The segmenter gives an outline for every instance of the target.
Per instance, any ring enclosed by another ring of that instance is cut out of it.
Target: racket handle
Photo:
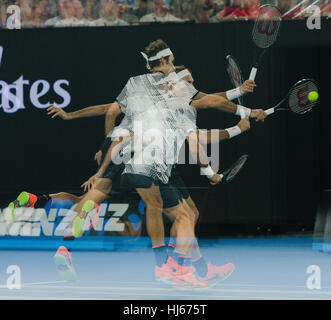
[[[254,66],[251,70],[250,77],[249,75],[249,80],[255,80],[256,75],[257,71],[257,68],[255,67]]]
[[[269,115],[275,112],[275,108],[270,108],[263,111],[268,115]]]

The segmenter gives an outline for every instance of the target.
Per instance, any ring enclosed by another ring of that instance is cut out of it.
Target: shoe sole
[[[27,204],[29,200],[29,196],[27,192],[21,192],[17,198],[17,202],[18,201],[20,206],[23,206]]]
[[[224,277],[221,281],[223,281],[230,277],[234,270],[235,270],[235,266],[233,266],[233,268],[229,274]]]
[[[230,277],[233,272],[235,269],[235,268],[234,266],[230,273],[225,276],[225,277],[214,283],[206,287],[209,288],[213,287],[220,282],[224,281],[225,280]]]
[[[85,221],[89,212],[94,209],[95,205],[95,202],[92,200],[87,200],[84,204],[80,212],[84,214],[84,218],[79,217],[81,216],[76,216],[73,221],[72,228],[72,233],[75,238],[77,238],[82,236],[84,232]]]
[[[15,219],[16,217],[15,212],[15,208],[22,207],[27,204],[29,200],[29,196],[27,192],[21,192],[17,198],[17,199],[12,202],[8,205],[8,208],[11,210],[7,210],[5,213],[5,217],[7,224],[11,224]]]
[[[208,287],[203,287],[195,285],[188,285],[190,284],[185,285],[185,282],[181,284],[182,283],[178,283],[174,284],[176,283],[171,282],[172,286],[175,288],[182,290],[204,290]]]
[[[82,212],[83,211],[86,213],[90,212],[94,207],[95,204],[93,200],[87,200],[84,204],[82,208]]]
[[[204,287],[196,286],[192,286],[179,284],[175,284],[171,283],[173,287],[174,288],[180,290],[195,290],[193,291],[205,290],[209,288],[208,286]]]
[[[53,259],[57,267],[57,271],[61,278],[68,281],[73,281],[77,280],[77,277],[75,273],[68,266],[66,259],[63,255],[59,254],[55,254],[57,255],[54,255]],[[66,266],[68,269],[64,271],[58,269],[59,266]]]
[[[213,287],[220,282],[225,280],[230,277],[234,270],[235,270],[235,265],[232,270],[222,279],[221,279],[210,285],[205,286],[207,287],[193,286],[187,286],[180,284],[173,284],[172,282],[173,287],[182,290],[188,290],[186,289],[195,290],[205,290]]]
[[[85,219],[83,219],[78,216],[76,216],[73,221],[72,228],[72,233],[75,238],[81,237],[83,233],[84,223],[85,225]]]
[[[6,222],[8,225],[12,223],[15,219],[16,215],[15,217],[15,201],[13,202],[11,202],[8,206],[7,210],[5,210],[5,218]]]
[[[161,277],[160,278],[156,278],[156,281],[162,282],[166,284],[172,284],[171,278],[168,280]]]

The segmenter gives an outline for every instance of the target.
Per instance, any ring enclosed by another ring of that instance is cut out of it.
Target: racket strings
[[[227,56],[228,65],[227,66],[227,71],[230,79],[234,87],[240,87],[243,83],[243,79],[241,71],[238,65],[234,59],[230,54],[229,56]],[[238,98],[239,104],[243,104],[243,99],[244,98],[240,97]]]
[[[241,74],[241,73],[238,66],[237,65],[234,61],[235,60],[230,59],[229,62],[228,72],[230,76],[231,80],[233,84],[233,85],[238,86],[242,85],[243,80]]]
[[[224,173],[226,182],[229,182],[234,179],[241,170],[245,164],[248,158],[248,155],[244,155],[228,170]]]
[[[257,47],[264,49],[269,47],[276,41],[278,34],[280,26],[281,20],[281,14],[278,8],[269,5],[265,5],[260,8],[259,15],[255,22],[252,34],[252,38]]]
[[[314,91],[318,92],[318,89],[316,85],[313,81],[309,80],[301,83],[295,86],[291,91],[289,95],[289,106],[292,111],[298,114],[303,114],[309,111],[317,104],[318,100],[314,101],[309,101],[308,96],[309,92]]]

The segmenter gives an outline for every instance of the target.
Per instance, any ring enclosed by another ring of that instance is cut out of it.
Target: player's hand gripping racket
[[[277,38],[279,31],[280,25],[282,20],[280,11],[276,6],[270,5],[264,5],[260,7],[259,14],[255,21],[252,33],[252,39],[255,45],[256,45],[254,53],[254,61],[249,78],[249,80],[255,80],[256,75],[261,58],[265,54],[266,50],[274,44]]]
[[[226,58],[227,63],[227,67],[226,68],[231,81],[235,88],[240,87],[243,83],[243,79],[241,71],[239,66],[233,56],[229,55]],[[243,103],[243,97],[238,97],[237,99],[240,105],[244,104]]]
[[[264,111],[269,115],[280,110],[290,110],[297,114],[304,114],[310,110],[317,105],[318,101],[318,87],[316,81],[311,79],[303,79],[294,84],[287,94],[278,104],[273,107]],[[309,99],[309,93],[314,93],[315,99]]]

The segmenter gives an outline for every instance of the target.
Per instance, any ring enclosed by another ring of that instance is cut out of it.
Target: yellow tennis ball
[[[318,92],[314,91],[310,91],[312,92],[309,92],[308,96],[308,100],[312,102],[316,101],[318,98],[319,97]]]

